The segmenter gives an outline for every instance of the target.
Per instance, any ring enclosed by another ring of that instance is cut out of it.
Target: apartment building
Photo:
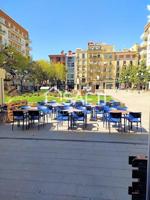
[[[75,53],[70,50],[70,51],[67,52],[69,53],[64,53],[64,51],[60,51],[62,52],[59,54],[49,55],[50,61],[52,63],[59,63],[63,64],[66,68],[67,73],[66,78],[66,82],[68,90],[69,89],[73,89],[74,87],[74,77],[75,71],[74,73],[75,67]]]
[[[116,51],[114,50],[112,45],[105,44],[103,43],[99,43],[89,42],[88,45],[88,50],[76,49],[76,54],[75,75],[75,84],[77,89],[81,89],[88,86],[88,87],[92,89],[92,91],[97,91],[103,89],[110,88],[119,87],[119,78],[122,68],[134,65],[138,65],[140,57],[139,56],[140,47],[136,44],[130,49],[125,49],[122,51]]]
[[[146,65],[149,66],[150,66],[150,21],[144,28],[144,33],[142,35],[143,43],[142,41],[141,48],[142,48],[141,55],[144,56],[142,57],[146,59]]]
[[[81,89],[85,87],[86,85],[87,87],[87,50],[83,50],[79,48],[77,49],[76,50],[76,55],[75,70],[75,88],[77,89]]]
[[[9,45],[14,47],[14,48],[25,56],[28,56],[30,51],[30,50],[29,43],[30,45],[29,35],[28,31],[25,29],[10,17],[4,12],[5,11],[0,10],[0,45],[8,46]]]
[[[66,55],[63,50],[62,50],[60,54],[55,54],[49,55],[50,61],[50,62],[55,63],[60,63],[66,65]]]
[[[67,88],[70,89],[74,89],[75,75],[75,53],[70,50],[66,55],[66,65],[67,75],[66,79],[67,83]]]
[[[100,90],[100,89],[113,88],[115,87],[115,76],[116,72],[115,63],[115,54],[112,45],[105,44],[103,43],[98,43],[90,42],[88,43],[87,58],[87,84],[91,87],[93,91]]]

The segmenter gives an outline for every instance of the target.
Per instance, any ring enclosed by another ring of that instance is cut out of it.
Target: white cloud
[[[140,39],[143,39],[144,35],[144,34],[145,33],[141,34]]]
[[[148,18],[148,22],[150,22],[150,15],[148,15],[147,18]]]
[[[150,5],[147,5],[147,10],[149,10],[150,12]]]

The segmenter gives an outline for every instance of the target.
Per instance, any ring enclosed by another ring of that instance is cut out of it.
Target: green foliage
[[[66,77],[66,73],[65,66],[59,63],[57,64],[53,63],[51,64],[50,62],[43,60],[34,61],[29,57],[24,56],[13,48],[14,47],[9,46],[7,47],[1,47],[0,52],[0,67],[4,68],[9,76],[9,79],[13,80],[12,81],[12,83],[15,79],[19,84],[20,81],[21,88],[24,80],[28,80],[34,84],[41,84],[51,82],[53,83],[57,81],[64,81]]]
[[[64,81],[66,77],[66,73],[65,66],[63,64],[59,63],[50,63],[47,61],[43,60],[39,60],[38,62],[37,60],[37,63],[39,66],[42,76],[45,77],[43,80],[50,80],[48,81],[52,82],[60,80],[58,81]]]
[[[139,64],[141,65],[135,66],[131,66],[133,65],[127,66],[123,66],[122,69],[119,80],[120,80],[120,83],[124,83],[125,85],[125,87],[140,88],[146,88],[146,87],[148,84],[150,80],[150,70],[146,65],[144,61],[143,61]]]

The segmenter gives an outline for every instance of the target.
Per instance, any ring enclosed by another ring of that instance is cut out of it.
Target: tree
[[[66,78],[66,69],[64,65],[60,63],[51,63],[50,66],[52,77],[52,82],[58,86],[59,84],[59,86],[63,84],[65,82]]]
[[[145,89],[147,86],[150,80],[150,68],[145,65],[147,64],[143,61],[142,61],[139,66],[137,72],[136,76],[137,74],[137,87],[140,89]]]
[[[51,85],[57,85],[61,84],[61,82],[65,81],[66,77],[66,72],[65,67],[63,64],[57,63],[51,63],[45,60],[43,60],[33,61],[31,57],[24,56],[13,48],[14,47],[9,46],[7,47],[1,47],[0,52],[0,67],[4,68],[6,71],[9,78],[13,84],[14,85],[20,85],[20,92],[24,91],[23,90],[23,85],[24,81],[28,80],[34,84],[45,85],[51,83]]]
[[[129,87],[141,89],[145,89],[147,86],[150,80],[150,69],[146,66],[145,61],[143,61],[139,64],[141,65],[133,66],[135,65],[123,66],[122,69],[120,76],[120,83],[124,83],[125,87],[125,88]]]
[[[59,63],[49,63],[48,61],[42,60],[41,60],[37,61],[37,62],[41,71],[41,76],[43,76],[43,83],[48,81],[51,85],[57,85],[57,86],[61,84],[62,82],[66,80],[66,73],[65,66],[63,64]]]
[[[121,72],[119,79],[119,82],[124,84],[125,88],[128,88],[130,85],[130,80],[131,68],[129,67],[123,66]]]
[[[30,68],[31,58],[27,56],[23,56],[20,52],[16,51],[13,47],[9,46],[7,47],[1,47],[0,54],[0,63],[1,67],[5,69],[7,73],[7,75],[13,84],[14,86],[14,80],[19,83],[20,83],[20,90],[22,93],[23,82],[25,79],[30,73]]]
[[[42,77],[41,82],[41,84],[44,85],[49,83],[49,82],[52,78],[54,76],[52,71],[50,67],[50,62],[49,62],[45,60],[38,60],[37,62],[38,66],[38,70],[39,69],[41,73],[41,79]]]

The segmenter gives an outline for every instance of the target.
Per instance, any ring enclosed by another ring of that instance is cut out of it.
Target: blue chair
[[[113,101],[112,103],[112,107],[115,107],[116,108],[121,106],[121,103],[116,101]]]
[[[126,111],[128,108],[129,107],[125,107],[117,106],[116,109],[118,110],[122,110]]]
[[[78,123],[76,122],[82,122],[83,123],[83,127],[85,128],[87,123],[87,113],[84,111],[76,111],[72,113],[72,126],[74,126]]]
[[[107,121],[109,114],[110,109],[111,110],[109,106],[105,105],[103,108],[103,114],[102,118],[103,122],[103,127],[106,122],[106,128],[107,126]]]
[[[58,106],[54,108],[54,114],[56,114],[56,119],[57,117],[60,112],[60,111],[64,110],[64,105],[58,105]]]
[[[37,110],[29,110],[28,112],[29,124],[29,128],[31,124],[32,125],[35,124],[36,120],[38,123],[38,130],[40,126],[41,119],[43,119],[42,121],[43,121],[42,123],[44,127],[44,118],[44,117],[41,113],[41,111]]]
[[[88,103],[85,107],[86,109],[86,113],[90,115],[90,118],[94,117],[93,116],[93,107],[89,104]]]
[[[94,114],[96,115],[94,115],[97,120],[98,115],[99,115],[103,118],[104,111],[104,107],[102,106],[95,106],[94,109]]]
[[[21,106],[20,109],[23,110],[27,110],[31,108],[31,106],[27,105],[23,105],[25,106]]]
[[[12,129],[13,131],[15,122],[17,122],[17,125],[19,128],[21,121],[23,126],[22,127],[23,131],[24,130],[24,126],[26,121],[26,129],[27,127],[27,123],[28,117],[27,113],[24,112],[20,110],[17,111],[13,111],[13,120],[12,125]]]
[[[104,100],[100,100],[99,103],[102,104],[106,102]]]
[[[52,113],[52,109],[48,109],[50,108],[47,106],[38,106],[39,111],[41,111],[41,115],[43,115],[44,119],[44,123],[45,121],[45,117],[47,117],[47,124],[48,122],[48,116],[50,116],[51,118]]]
[[[45,102],[41,101],[43,102],[37,102],[38,105],[44,106],[45,104]]]
[[[108,125],[109,131],[110,134],[111,130],[111,125],[110,127],[111,123],[115,124],[119,129],[119,127],[122,128],[121,117],[122,119],[122,113],[116,112],[117,113],[113,112],[111,114],[110,112],[107,118]]]
[[[106,104],[104,100],[100,100],[99,103],[100,106],[105,106]]]
[[[58,125],[61,124],[63,125],[63,122],[67,121],[68,123],[68,130],[69,128],[69,118],[70,120],[69,112],[63,110],[59,110],[57,116],[56,120],[57,118],[57,131],[58,129]]]
[[[84,106],[84,102],[82,101],[76,101],[74,105],[75,108],[76,106],[76,108]]]
[[[141,116],[141,112],[130,112],[129,115],[126,116],[127,121],[128,119],[129,131],[132,130],[133,130],[133,124],[135,123],[137,126],[137,131],[138,129],[138,124],[140,124],[141,131],[142,133],[142,127]]]
[[[67,102],[66,102],[61,103],[65,106],[71,106],[71,103]]]

